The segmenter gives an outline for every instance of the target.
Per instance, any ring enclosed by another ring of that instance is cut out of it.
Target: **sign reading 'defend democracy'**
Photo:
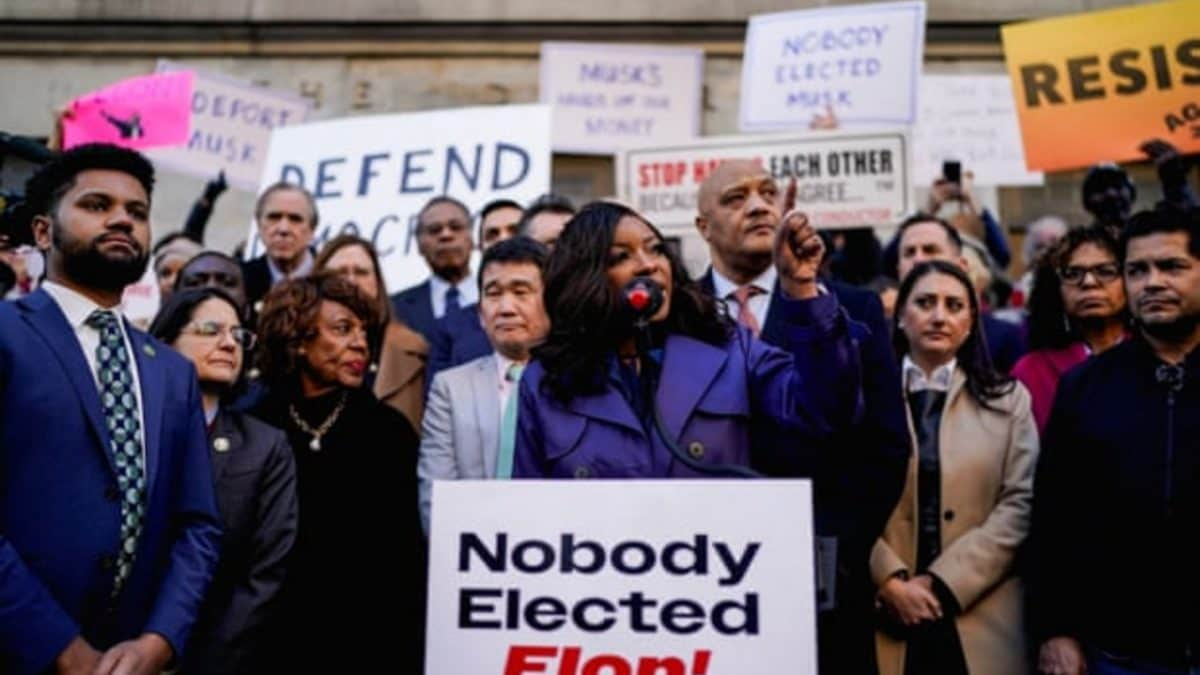
[[[836,228],[895,224],[909,212],[910,185],[908,177],[909,143],[904,131],[864,133],[834,132],[793,136],[736,136],[707,138],[677,146],[635,149],[621,153],[616,164],[617,184],[621,197],[653,223],[666,228],[678,227],[690,230],[697,212],[697,192],[708,174],[723,161],[737,159],[755,161],[780,182],[781,194],[793,177],[797,183],[795,207],[805,212],[816,228]]]
[[[228,183],[243,190],[254,191],[259,186],[271,132],[275,128],[305,122],[310,106],[306,99],[223,76],[195,70],[195,81],[191,98],[191,128],[185,145],[157,149],[146,153],[154,162],[177,171],[205,178],[213,178],[223,169]],[[159,62],[156,72],[165,73],[184,70],[187,66],[164,60]]]
[[[699,134],[703,65],[702,49],[570,42],[547,42],[542,45],[540,63],[540,100],[553,106],[553,148],[561,152],[611,154],[618,148],[688,139]]]
[[[842,127],[858,125],[911,125],[915,119],[917,92],[923,57],[925,2],[903,2],[857,5],[757,15],[750,18],[744,52],[741,101],[741,129],[746,132],[808,128],[814,115],[832,110]]]
[[[431,538],[426,674],[490,675],[744,675],[811,674],[816,672],[814,579],[810,487],[808,481],[645,481],[439,481],[434,483]]]
[[[525,204],[550,189],[550,110],[544,105],[514,105],[345,118],[274,129],[262,180],[262,188],[281,180],[302,185],[314,195],[319,213],[316,245],[340,233],[356,234],[371,241],[378,251],[389,291],[396,291],[423,280],[430,272],[418,253],[415,239],[417,211],[432,197],[448,194],[466,204],[474,214],[490,200],[503,197]],[[259,256],[264,250],[253,222],[248,237],[247,258]]]

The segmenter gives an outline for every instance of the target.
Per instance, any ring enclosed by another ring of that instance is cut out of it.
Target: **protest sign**
[[[592,154],[611,154],[618,148],[683,140],[699,135],[703,64],[702,49],[589,43],[547,42],[542,44],[540,63],[540,101],[553,106],[553,149],[560,152]]]
[[[146,153],[156,164],[191,175],[211,179],[223,170],[230,185],[252,192],[259,187],[271,132],[275,128],[304,122],[311,106],[306,99],[215,74],[195,70],[195,80],[191,100],[191,129],[184,145],[151,150]],[[164,60],[158,63],[157,73],[176,72],[185,69],[184,65]]]
[[[837,132],[791,136],[736,136],[707,138],[669,147],[633,149],[620,154],[616,165],[617,183],[621,197],[655,224],[669,229],[674,226],[690,230],[697,212],[697,191],[709,173],[724,160],[745,159],[757,162],[785,188],[793,177],[797,179],[796,208],[807,213],[813,225],[820,228],[892,225],[909,212],[910,186],[908,177],[909,143],[903,131],[865,133]]]
[[[1054,171],[1084,167],[1098,162],[1145,159],[1138,145],[1153,138],[1165,139],[1184,152],[1200,152],[1200,0],[1179,0],[1006,25],[1001,29],[1008,72],[1012,82],[1028,167],[1032,170]]]
[[[783,672],[805,675],[816,673],[814,573],[810,487],[808,481],[640,480],[636,481],[435,481],[433,491],[426,667],[427,674],[520,675],[551,672],[560,675],[776,675]]]
[[[1010,83],[1008,75],[953,75],[925,74],[921,81],[919,116],[912,135],[913,158],[912,177],[914,185],[927,186],[942,175],[942,162],[949,160],[960,161],[964,170],[973,172],[975,185],[997,186],[1041,185],[1045,179],[1041,173],[1027,171]]]
[[[181,144],[187,141],[191,114],[190,104],[194,78],[189,70],[171,73],[141,76],[120,81],[72,101],[62,119],[63,147],[67,149],[84,143],[103,142],[137,149]]]
[[[451,195],[475,212],[493,198],[509,198],[523,204],[550,190],[550,110],[544,105],[514,105],[345,118],[278,128],[273,130],[261,187],[283,180],[306,187],[315,197],[320,217],[316,238],[317,244],[346,231],[372,241],[380,257],[388,290],[394,292],[423,280],[430,272],[416,249],[416,213],[432,196]],[[254,258],[265,251],[254,224],[249,225],[247,257]]]
[[[923,1],[844,6],[751,16],[745,43],[741,91],[741,131],[763,131],[808,128],[814,115],[831,110],[843,128],[858,125],[911,125],[914,121],[924,42],[925,5]]]

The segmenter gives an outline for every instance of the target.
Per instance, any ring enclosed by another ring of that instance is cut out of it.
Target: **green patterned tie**
[[[511,479],[512,475],[515,444],[519,388],[519,381],[524,368],[524,364],[514,363],[509,366],[505,376],[506,380],[511,383],[510,393],[502,415],[496,478],[502,480]]]
[[[138,404],[133,388],[132,366],[117,316],[109,311],[97,310],[88,317],[86,324],[100,332],[100,340],[96,350],[96,364],[99,380],[99,392],[110,440],[110,449],[118,473],[117,480],[121,495],[121,547],[116,560],[116,572],[113,591],[114,596],[120,592],[131,571],[145,513],[145,484]]]

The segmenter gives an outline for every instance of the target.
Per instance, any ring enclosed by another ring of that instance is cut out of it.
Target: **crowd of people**
[[[905,219],[885,245],[869,230],[817,231],[791,203],[795,195],[752,161],[726,161],[699,187],[695,225],[709,249],[711,265],[695,279],[654,223],[615,199],[576,206],[552,194],[525,205],[498,199],[475,214],[451,194],[433,197],[417,215],[416,243],[432,274],[418,285],[391,294],[373,244],[349,233],[314,243],[320,204],[302,186],[279,182],[263,190],[253,212],[266,253],[246,262],[205,247],[203,230],[225,181],[211,181],[182,230],[151,240],[152,165],[135,151],[96,143],[58,153],[26,185],[31,236],[45,256],[45,274],[0,308],[0,672],[75,674],[334,672],[421,672],[428,547],[435,481],[466,479],[810,478],[813,490],[818,579],[818,654],[822,673],[1184,674],[1200,669],[1200,631],[1188,613],[1196,595],[1188,533],[1200,515],[1200,214],[1188,184],[1187,158],[1153,145],[1165,189],[1162,202],[1135,213],[1136,190],[1119,166],[1094,167],[1082,187],[1093,224],[1041,219],[1026,234],[1027,276],[1010,284],[1003,273],[1012,256],[1002,225],[961,184],[938,181],[925,211]],[[165,301],[145,333],[121,317],[121,293],[152,264]],[[477,231],[482,259],[472,270]]]

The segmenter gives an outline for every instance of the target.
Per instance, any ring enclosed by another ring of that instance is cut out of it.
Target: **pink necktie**
[[[760,333],[760,328],[758,320],[752,311],[749,304],[750,298],[761,294],[765,291],[753,285],[747,285],[738,288],[732,294],[739,307],[737,321],[749,329],[757,337]]]

